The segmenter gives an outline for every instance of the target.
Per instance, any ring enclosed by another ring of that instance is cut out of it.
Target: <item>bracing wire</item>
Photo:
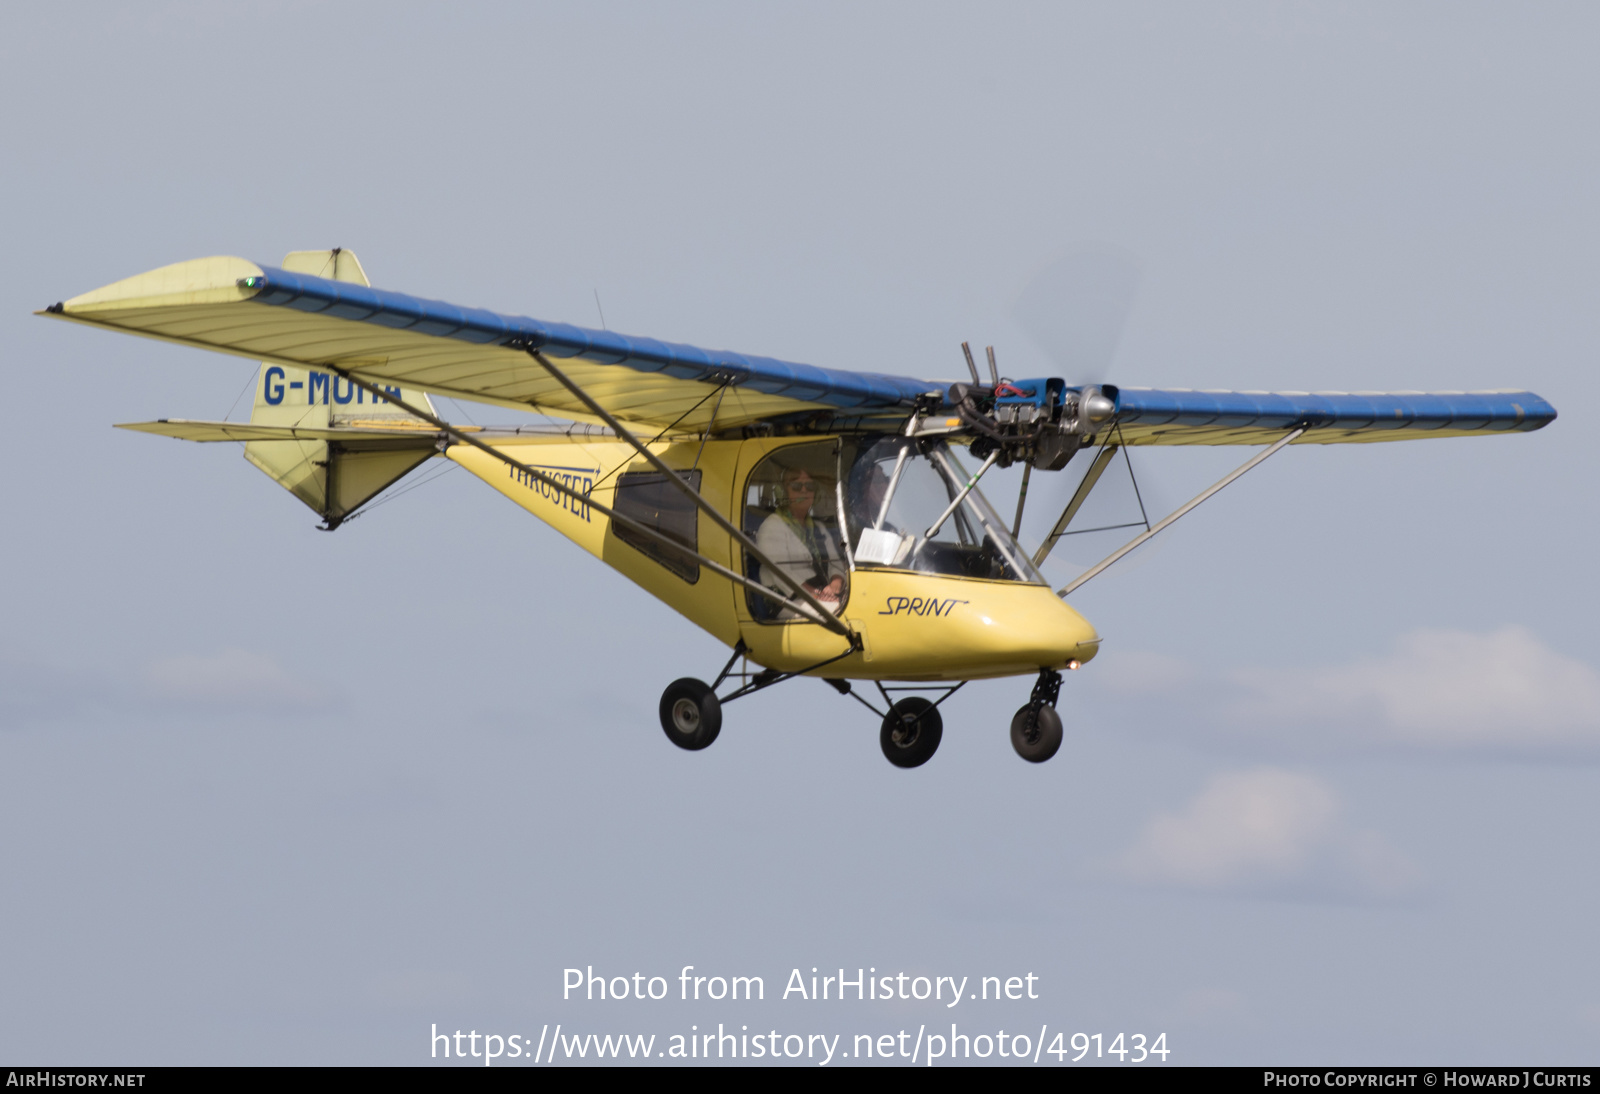
[[[460,465],[452,462],[448,466],[430,474],[403,489],[390,493],[343,518],[342,523],[347,523],[375,509],[459,469]]]
[[[1146,510],[1142,500],[1142,496],[1132,467],[1127,445],[1123,438],[1119,423],[1116,427],[1117,434],[1119,442],[1135,493],[1136,499],[1140,509],[1142,522],[1147,530],[1151,528]]]
[[[646,446],[656,443],[691,414],[702,406],[714,395],[719,396],[718,405],[720,409],[721,395],[731,383],[730,379],[708,394],[686,411],[649,441],[645,442]],[[597,489],[625,465],[625,460],[603,476],[590,488],[591,492]],[[704,445],[704,440],[702,440],[702,450]],[[699,461],[697,455],[696,466]]]
[[[230,420],[232,414],[246,391],[252,388],[259,366],[253,364],[244,385],[241,389],[227,412],[224,416],[224,421]]]

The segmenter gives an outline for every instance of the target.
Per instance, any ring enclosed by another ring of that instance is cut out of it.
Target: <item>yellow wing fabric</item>
[[[564,371],[618,419],[662,428],[680,419],[685,431],[704,427],[714,415],[719,429],[814,410],[863,415],[909,408],[930,385],[911,378],[854,373],[657,341],[466,308],[220,256],[176,264],[109,285],[47,309],[48,315],[293,367],[340,369],[365,380],[585,421],[593,419],[525,350],[529,347],[561,362]]]

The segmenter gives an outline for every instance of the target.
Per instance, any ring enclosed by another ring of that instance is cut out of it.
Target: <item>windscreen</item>
[[[880,566],[971,577],[1044,583],[1042,578],[973,482],[972,477],[945,442],[890,437],[864,442],[849,474],[848,532],[857,566]]]

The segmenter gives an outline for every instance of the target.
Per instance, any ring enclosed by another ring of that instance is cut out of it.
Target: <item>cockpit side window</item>
[[[849,594],[849,565],[844,550],[839,518],[840,441],[830,440],[818,443],[793,445],[775,450],[755,467],[746,483],[742,526],[766,558],[832,610],[842,610]],[[799,621],[803,619],[777,599],[746,589],[747,603],[755,620],[772,623]],[[747,552],[745,574],[785,599],[792,599],[781,578]]]
[[[629,544],[690,584],[697,583],[701,569],[695,554],[698,550],[698,510],[688,498],[659,472],[658,471],[623,472],[618,478],[614,504],[616,511],[683,544],[686,550],[677,550],[624,524],[616,523],[612,527],[617,538]],[[700,491],[701,471],[693,470],[683,474],[696,493]]]

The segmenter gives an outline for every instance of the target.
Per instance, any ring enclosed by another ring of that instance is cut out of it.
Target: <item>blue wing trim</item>
[[[1528,391],[1516,392],[1341,394],[1211,392],[1120,387],[1118,422],[1125,427],[1185,429],[1287,429],[1299,423],[1311,425],[1308,441],[1319,428],[1370,431],[1534,431],[1554,420],[1557,412],[1546,400]]]
[[[482,345],[501,345],[520,339],[555,358],[577,358],[695,381],[718,383],[728,379],[759,392],[842,409],[877,410],[911,407],[918,396],[942,386],[908,377],[845,371],[666,342],[470,308],[264,266],[256,302]],[[1272,431],[1308,422],[1312,427],[1305,440],[1314,441],[1317,430],[1421,433],[1431,431],[1532,431],[1553,421],[1557,413],[1547,401],[1529,392],[1380,394],[1208,392],[1121,387],[1117,422],[1145,434],[1161,433],[1176,443],[1186,430],[1215,435],[1229,430]],[[1230,443],[1261,443],[1244,437]]]
[[[917,396],[940,386],[907,377],[845,371],[666,342],[469,308],[263,266],[264,278],[253,301],[481,345],[500,345],[520,339],[554,358],[578,357],[599,363],[619,365],[639,372],[661,372],[680,379],[719,383],[731,377],[737,384],[768,394],[845,409],[910,408]]]

